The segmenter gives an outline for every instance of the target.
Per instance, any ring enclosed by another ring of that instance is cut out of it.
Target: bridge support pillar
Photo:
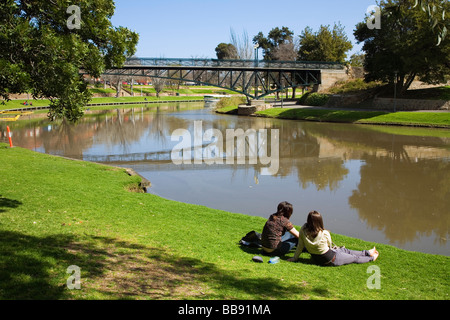
[[[265,105],[265,101],[264,100],[254,99],[250,101],[250,105],[253,106],[261,106]]]
[[[264,100],[251,100],[249,105],[239,105],[238,108],[238,115],[249,115],[253,114],[258,111],[262,111],[273,107],[269,104],[266,104]]]

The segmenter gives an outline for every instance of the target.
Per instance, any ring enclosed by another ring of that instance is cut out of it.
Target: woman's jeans
[[[332,249],[336,254],[335,260],[328,265],[335,266],[339,266],[354,263],[366,263],[372,261],[374,259],[367,250],[359,251],[355,251],[347,249],[348,248],[343,248]]]
[[[274,256],[282,256],[290,252],[293,248],[297,246],[298,242],[298,238],[293,235],[289,232],[286,232],[281,238],[281,244],[273,252],[267,253],[266,254]]]

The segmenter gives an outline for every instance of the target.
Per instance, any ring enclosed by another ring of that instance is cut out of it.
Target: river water
[[[183,104],[162,104],[157,107],[138,106],[134,108],[90,112],[78,123],[74,125],[63,122],[53,122],[32,116],[22,116],[22,120],[8,124],[13,131],[13,144],[40,152],[132,168],[152,183],[149,192],[166,198],[244,214],[267,217],[276,210],[277,204],[282,201],[290,202],[294,205],[293,223],[302,226],[310,209],[322,212],[326,229],[332,232],[375,242],[388,244],[408,250],[449,255],[450,181],[450,130],[321,123],[234,116],[217,114],[201,103]],[[238,150],[238,142],[229,137],[227,132],[254,129],[256,140],[246,139],[247,153],[245,158],[231,158],[227,142],[233,142]],[[6,123],[0,123],[0,140],[7,142]],[[184,153],[174,152],[178,147],[184,148]],[[215,132],[215,137],[207,136],[206,132]]]

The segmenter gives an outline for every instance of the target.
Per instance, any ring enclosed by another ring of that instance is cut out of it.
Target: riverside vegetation
[[[283,261],[274,265],[266,263],[258,264],[252,262],[252,257],[260,252],[256,249],[240,248],[238,240],[250,230],[262,231],[266,219],[167,200],[155,195],[139,192],[140,177],[130,175],[123,169],[47,155],[16,147],[10,148],[5,144],[0,144],[1,167],[0,210],[0,299],[7,299],[283,299],[420,299],[449,300],[449,257],[402,250],[388,245],[371,243],[332,233],[333,240],[339,245],[358,250],[376,245],[381,256],[374,262],[361,265],[355,264],[334,268],[311,265],[309,254],[303,254],[298,263]],[[67,267],[77,265],[81,271],[81,290],[69,290],[66,284],[69,277]],[[369,277],[368,266],[378,266],[381,274],[380,289],[369,289],[367,283]],[[307,216],[307,208],[296,208],[294,214]],[[267,215],[271,213],[273,208],[267,208]]]
[[[414,126],[450,128],[450,116],[448,112],[405,112],[365,111],[300,108],[275,108],[257,112],[257,116],[299,120],[372,124]],[[161,97],[149,96],[92,98],[90,104],[126,103],[141,103],[145,101],[151,102],[164,101],[203,101],[203,96],[194,94],[207,94],[214,93],[213,88],[199,88],[181,89],[176,92],[184,94],[184,96],[165,96]],[[379,88],[382,84],[375,82],[366,83],[360,79],[343,82],[330,89],[330,93],[350,94]],[[408,91],[406,97],[410,98],[450,100],[450,85],[434,88]],[[217,103],[216,112],[226,114],[233,114],[237,112],[238,105],[246,103],[246,98],[240,95],[233,94],[231,97],[223,98]],[[328,96],[324,94],[313,93],[304,95],[299,98],[299,103],[306,105],[320,107],[328,101]],[[11,100],[0,105],[0,110],[23,108],[26,100]],[[41,100],[30,100],[34,107],[48,106],[51,101],[43,99]],[[153,93],[152,87],[145,87],[146,94]],[[228,90],[219,90],[219,92],[232,93]],[[94,88],[90,90],[104,90],[102,89]]]
[[[137,96],[132,97],[110,97],[92,98],[90,102],[86,107],[92,104],[104,104],[127,103],[142,103],[146,101],[151,102],[156,102],[179,101],[181,100],[186,101],[203,101],[203,96],[185,96],[181,97],[173,96],[167,96],[158,98],[153,96],[143,97]],[[19,99],[17,100],[11,100],[2,104],[0,100],[0,110],[17,109],[36,107],[45,107],[49,106],[50,101],[46,99],[34,100],[29,100]],[[23,104],[28,101],[32,103],[32,106],[29,105],[27,106]]]
[[[284,119],[312,121],[327,122],[336,122],[362,124],[397,125],[408,126],[427,127],[446,128],[450,128],[450,113],[446,112],[398,112],[392,113],[381,111],[361,111],[347,110],[302,108],[273,108],[255,112],[255,116]],[[237,106],[230,105],[222,108],[218,108],[215,112],[226,114],[233,114],[237,113]]]
[[[366,124],[394,125],[424,127],[450,128],[450,112],[431,111],[421,112],[393,112],[370,110],[350,110],[343,108],[340,111],[335,108],[290,108],[273,108],[255,112],[255,116],[285,119],[327,122],[336,122]],[[346,94],[359,93],[372,90],[378,90],[382,92],[386,95],[386,86],[376,82],[371,82],[367,83],[360,79],[343,82],[328,90],[331,93]],[[408,91],[405,95],[406,98],[420,99],[431,99],[450,100],[450,86],[443,86],[434,88],[414,90]],[[298,103],[305,106],[320,107],[326,104],[329,98],[327,94],[315,93],[308,93],[303,95],[298,99]],[[217,106],[216,112],[224,114],[237,114],[238,105],[245,102],[236,99],[239,97],[233,97],[231,98],[224,98]]]

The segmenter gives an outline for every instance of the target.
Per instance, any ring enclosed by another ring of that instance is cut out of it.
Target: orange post
[[[7,130],[9,138],[10,147],[12,148],[13,146],[11,135],[11,132],[9,126],[7,126]]]

